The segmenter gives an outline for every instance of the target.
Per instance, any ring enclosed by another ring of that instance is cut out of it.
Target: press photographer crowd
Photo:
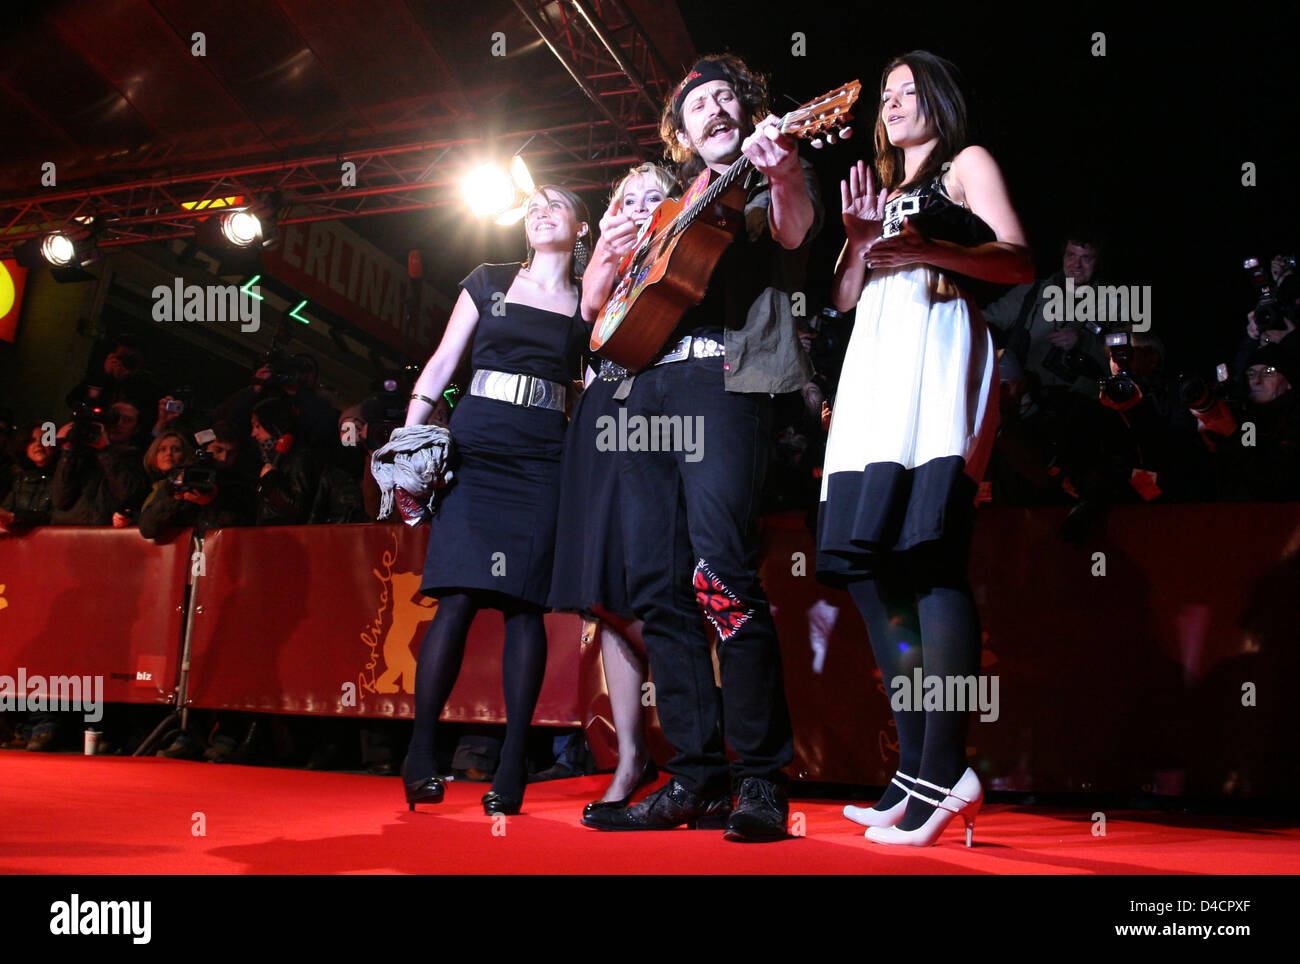
[[[1065,237],[1058,271],[1000,294],[982,309],[999,349],[1001,423],[979,501],[998,505],[1070,507],[1060,538],[1081,544],[1110,504],[1150,502],[1287,501],[1300,499],[1300,337],[1294,334],[1300,311],[1300,284],[1294,254],[1244,263],[1255,299],[1242,305],[1240,342],[1234,357],[1174,368],[1161,335],[1178,338],[1178,326],[1141,321],[1143,293],[1136,287],[1110,288],[1103,240],[1081,230]],[[107,526],[136,529],[142,538],[162,543],[186,528],[373,523],[380,506],[380,492],[368,469],[369,457],[403,421],[417,368],[378,374],[366,399],[333,399],[319,383],[316,361],[280,340],[245,384],[223,399],[200,398],[185,386],[187,373],[151,370],[148,344],[124,334],[101,343],[84,378],[69,390],[62,413],[27,411],[23,399],[0,396],[0,539],[43,526]],[[404,746],[406,724],[224,714],[197,714],[190,731],[170,734],[158,755],[196,759],[395,771],[392,748]],[[765,512],[802,511],[814,529],[826,430],[853,317],[828,307],[800,319],[800,337],[816,374],[802,391],[778,398],[764,497]],[[12,714],[0,723],[0,740],[7,749],[58,750],[80,743],[80,727],[53,714]],[[535,779],[590,771],[580,734],[539,729],[533,761]],[[490,780],[499,735],[494,727],[475,727],[441,750],[461,777]],[[161,708],[113,706],[105,718],[106,745],[129,753],[165,714]],[[446,426],[458,396],[449,390],[432,421]],[[1173,345],[1179,358],[1197,357],[1198,345]]]

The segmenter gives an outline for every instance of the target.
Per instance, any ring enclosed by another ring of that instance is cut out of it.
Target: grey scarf
[[[379,486],[381,497],[378,519],[386,519],[393,509],[395,498],[404,522],[414,527],[431,512],[437,493],[452,481],[453,474],[448,465],[452,449],[452,439],[448,430],[439,426],[421,425],[395,429],[388,442],[371,454],[371,472]]]

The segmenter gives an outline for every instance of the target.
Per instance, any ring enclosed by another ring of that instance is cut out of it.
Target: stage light
[[[462,193],[473,214],[482,217],[495,217],[512,206],[516,196],[516,189],[509,175],[498,166],[490,164],[485,164],[471,171],[462,182]]]
[[[255,243],[262,234],[261,221],[253,214],[247,211],[234,211],[221,214],[219,220],[221,234],[227,242],[238,247],[247,247]]]
[[[40,251],[42,256],[51,266],[61,268],[70,266],[73,262],[76,252],[74,242],[68,235],[56,232],[44,237],[40,244]]]

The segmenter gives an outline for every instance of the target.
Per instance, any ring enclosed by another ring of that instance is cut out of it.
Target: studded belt
[[[629,375],[629,371],[625,368],[610,360],[602,357],[599,364],[598,378],[605,381],[620,381]]]
[[[525,407],[539,407],[561,411],[565,410],[566,388],[563,384],[532,376],[486,369],[476,369],[473,375],[470,387],[470,395],[490,398]]]
[[[704,358],[721,356],[725,355],[725,347],[723,342],[708,337],[694,336],[686,336],[672,346],[657,360],[653,363],[655,366],[693,358]]]

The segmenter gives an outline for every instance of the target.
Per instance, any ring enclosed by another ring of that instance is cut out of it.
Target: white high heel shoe
[[[860,825],[868,827],[890,827],[901,821],[907,805],[911,788],[901,781],[905,780],[914,785],[917,779],[897,771],[890,781],[904,791],[904,795],[900,801],[889,808],[881,809],[875,807],[865,808],[847,805],[843,808],[843,815],[848,819]]]
[[[943,795],[942,799],[932,799],[913,789],[907,793],[934,806],[935,810],[922,826],[912,831],[904,831],[896,826],[868,827],[865,837],[878,843],[921,847],[933,845],[953,818],[960,815],[965,823],[967,848],[973,846],[973,826],[983,801],[983,788],[975,772],[968,767],[953,788],[944,788],[919,778],[915,781],[918,786],[923,786]]]

